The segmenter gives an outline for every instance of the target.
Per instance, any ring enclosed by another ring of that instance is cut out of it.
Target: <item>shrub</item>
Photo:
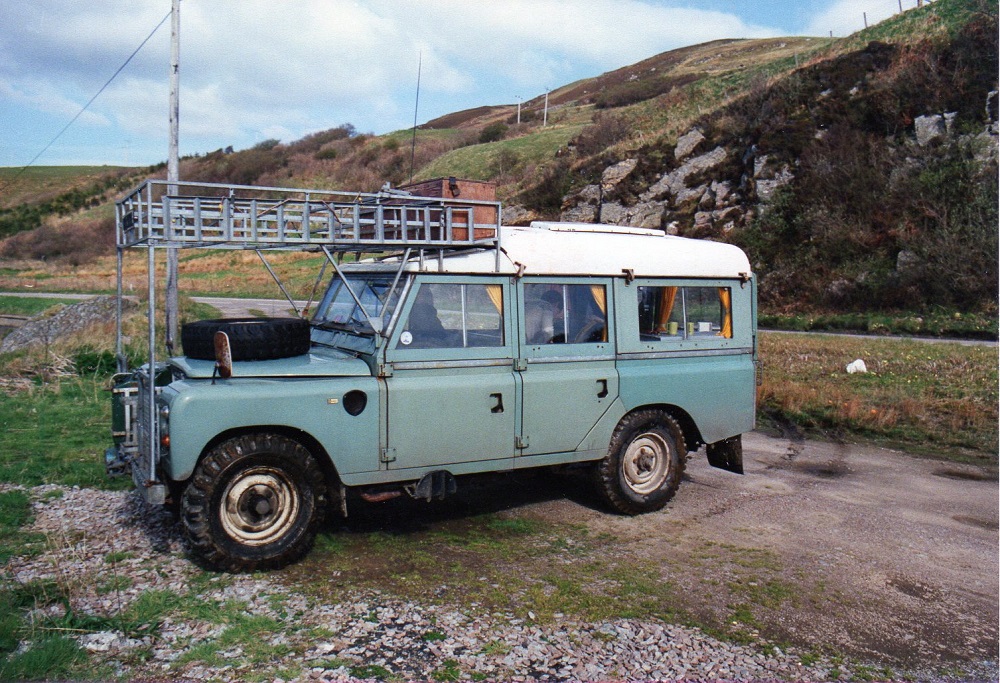
[[[0,243],[0,256],[13,259],[53,260],[75,266],[90,262],[113,251],[115,242],[114,218],[108,217],[99,219],[85,219],[64,221],[58,224],[48,223],[34,230],[19,233]]]
[[[630,132],[630,127],[623,117],[600,111],[594,118],[593,123],[587,127],[570,142],[575,145],[577,154],[583,157],[590,156],[604,152],[608,148],[627,138]]]
[[[479,143],[486,143],[495,142],[503,139],[506,135],[508,131],[508,126],[502,122],[496,122],[485,127],[481,132],[479,136]]]

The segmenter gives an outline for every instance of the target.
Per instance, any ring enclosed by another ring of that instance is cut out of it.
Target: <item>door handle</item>
[[[503,397],[502,393],[491,393],[490,397],[496,400],[496,404],[491,408],[491,413],[495,414],[504,412]]]
[[[597,384],[601,387],[597,395],[598,398],[604,398],[608,396],[608,383],[607,379],[598,379]]]

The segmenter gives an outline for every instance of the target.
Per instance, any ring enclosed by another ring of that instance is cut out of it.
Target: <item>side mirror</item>
[[[219,377],[226,379],[232,377],[232,354],[228,335],[222,331],[217,331],[214,336],[214,347],[216,362],[216,371]]]

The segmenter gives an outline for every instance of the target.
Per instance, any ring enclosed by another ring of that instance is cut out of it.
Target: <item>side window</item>
[[[605,285],[583,285],[532,283],[524,285],[525,333],[526,341],[530,344],[591,343],[607,341],[607,296]]]
[[[659,341],[680,340],[712,337],[733,338],[731,300],[731,289],[726,287],[699,287],[639,286],[638,291],[638,311],[640,338],[645,341]]]
[[[420,286],[396,348],[462,348],[503,346],[505,342],[503,331],[503,294],[501,285],[483,284],[424,283]]]

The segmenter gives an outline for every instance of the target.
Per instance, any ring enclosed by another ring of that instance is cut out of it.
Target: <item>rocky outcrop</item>
[[[528,209],[520,205],[508,205],[503,207],[502,211],[501,220],[501,225],[522,226],[528,226],[532,220],[537,220],[538,216],[536,212]]]

